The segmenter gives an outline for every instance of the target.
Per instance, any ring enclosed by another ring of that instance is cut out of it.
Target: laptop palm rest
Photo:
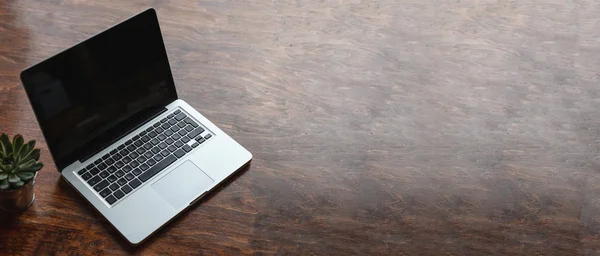
[[[170,204],[175,209],[180,209],[187,206],[199,196],[210,188],[214,182],[214,181],[194,164],[188,160],[153,184],[152,183],[152,188]]]

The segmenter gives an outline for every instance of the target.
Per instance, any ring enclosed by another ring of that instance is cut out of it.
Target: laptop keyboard
[[[213,136],[179,109],[158,121],[151,126],[120,145],[115,149],[99,158],[77,173],[109,204],[112,205],[139,187],[180,158],[184,157],[196,147]]]

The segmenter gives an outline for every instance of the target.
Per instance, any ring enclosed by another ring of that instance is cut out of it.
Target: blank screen
[[[22,72],[21,77],[37,118],[57,165],[62,168],[85,155],[102,149],[144,120],[177,98],[172,76],[155,12],[148,10],[65,51]]]

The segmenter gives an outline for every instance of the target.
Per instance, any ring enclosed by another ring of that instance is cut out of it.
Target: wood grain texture
[[[47,167],[37,176],[37,200],[31,209],[18,216],[2,216],[0,231],[0,252],[11,254],[93,254],[318,255],[600,255],[600,33],[600,3],[590,0],[490,1],[472,0],[450,1],[417,0],[343,1],[285,0],[279,1],[171,0],[167,1],[51,0],[1,0],[0,5],[0,131],[39,140]],[[18,78],[19,71],[150,6],[157,8],[179,95],[254,154],[252,166],[141,246],[132,249],[77,193],[60,180]]]

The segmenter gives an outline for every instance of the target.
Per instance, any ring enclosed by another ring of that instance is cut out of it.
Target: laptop
[[[63,178],[73,187],[132,244],[139,244],[164,225],[252,160],[252,154],[205,117],[184,101],[178,98],[155,10],[149,9],[21,72],[21,80],[57,168]]]

